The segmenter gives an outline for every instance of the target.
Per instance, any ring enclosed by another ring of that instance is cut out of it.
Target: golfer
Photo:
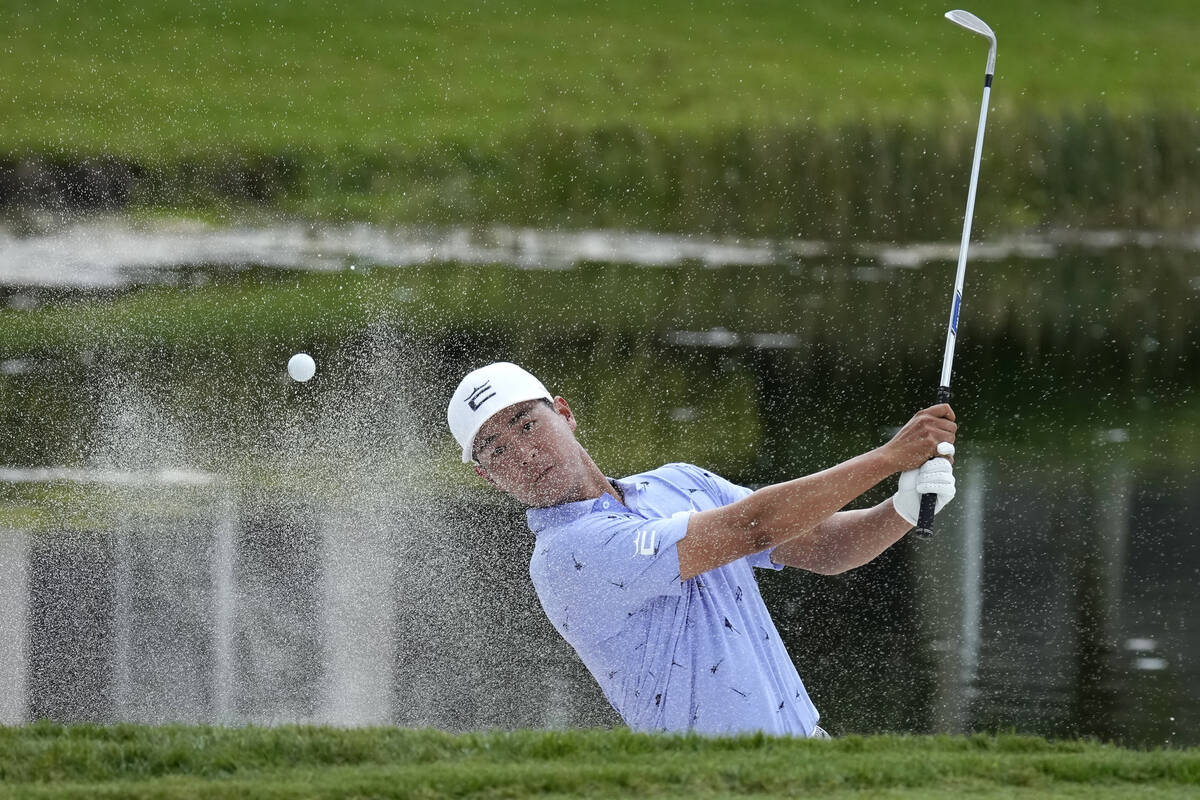
[[[574,436],[578,422],[565,398],[551,395],[537,378],[517,365],[499,361],[471,372],[460,383],[448,405],[448,424],[467,462],[487,481],[527,506],[528,525],[537,537],[529,571],[544,611],[556,629],[577,652],[623,720],[634,730],[728,735],[751,732],[802,737],[825,736],[812,703],[760,595],[753,570],[790,566],[825,574],[838,574],[871,561],[915,525],[922,493],[936,493],[938,510],[955,495],[950,460],[957,425],[948,404],[918,412],[888,443],[819,473],[750,491],[696,465],[674,463],[622,479],[607,478]],[[838,511],[870,488],[900,472],[899,492],[871,509]]]

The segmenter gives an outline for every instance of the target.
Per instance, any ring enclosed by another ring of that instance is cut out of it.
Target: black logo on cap
[[[466,399],[466,402],[473,411],[477,411],[482,404],[491,398],[496,394],[490,385],[490,381],[486,381],[483,385],[476,387]]]

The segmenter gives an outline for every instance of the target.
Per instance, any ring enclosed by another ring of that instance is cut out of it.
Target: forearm
[[[841,508],[895,471],[884,452],[875,450],[818,473],[760,489],[731,505],[693,514],[689,520],[686,537],[678,546],[681,576],[684,580],[749,554],[766,550],[807,534]]]
[[[875,450],[814,474],[761,489],[739,502],[745,504],[748,523],[762,532],[771,539],[767,546],[775,546],[810,533],[846,505],[890,475],[894,471],[881,451]]]
[[[874,507],[836,513],[819,524],[806,535],[786,542],[772,551],[771,558],[775,563],[801,568],[822,574],[836,574],[853,569],[868,563],[905,535],[913,527],[894,510],[891,498]]]
[[[689,518],[686,536],[678,545],[681,579],[686,579],[742,557],[803,538],[850,502],[892,474],[916,467],[936,454],[939,442],[953,442],[956,426],[950,406],[941,404],[918,413],[885,445],[816,474],[761,489],[733,504],[695,513]],[[905,532],[892,527],[898,523],[890,522],[887,529],[894,533],[893,541]],[[876,554],[886,547],[890,542],[879,544]]]

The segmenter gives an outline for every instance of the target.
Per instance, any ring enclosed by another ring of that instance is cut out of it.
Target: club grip
[[[937,495],[931,493],[921,495],[921,500],[918,519],[914,532],[919,538],[926,539],[932,536],[934,531],[934,518],[936,505]]]
[[[928,539],[933,535],[937,496],[936,494],[930,493],[921,495],[919,512],[917,524],[913,530],[916,536],[921,539]],[[952,398],[949,386],[939,386],[937,393],[937,403],[946,403]]]

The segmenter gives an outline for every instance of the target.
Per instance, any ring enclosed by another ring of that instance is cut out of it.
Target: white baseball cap
[[[465,464],[473,461],[473,443],[478,431],[491,416],[505,408],[524,401],[539,399],[554,400],[547,389],[533,374],[510,362],[496,362],[474,370],[461,380],[450,401],[447,409],[447,421],[453,435],[462,448],[462,459]]]

